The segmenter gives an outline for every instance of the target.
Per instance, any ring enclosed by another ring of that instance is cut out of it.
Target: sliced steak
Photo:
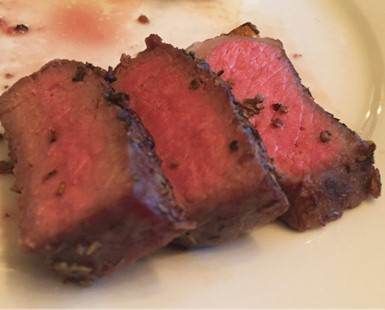
[[[67,278],[80,281],[91,280],[113,271],[116,267],[133,262],[149,252],[166,244],[179,235],[185,224],[182,218],[182,210],[175,203],[169,184],[162,174],[157,157],[154,152],[152,139],[132,111],[123,109],[112,103],[123,105],[127,97],[123,94],[114,94],[107,86],[108,74],[100,69],[74,61],[56,60],[44,66],[40,71],[22,79],[0,97],[0,120],[5,129],[5,137],[9,140],[12,159],[15,163],[16,186],[21,193],[18,201],[20,208],[21,244],[23,248],[40,254],[46,259],[53,269]]]
[[[188,219],[197,221],[198,228],[176,242],[183,246],[208,246],[231,240],[256,225],[270,222],[287,210],[287,201],[275,179],[273,168],[266,156],[264,147],[258,136],[244,117],[239,114],[228,90],[218,78],[208,68],[206,63],[197,61],[183,51],[163,43],[158,36],[152,35],[146,39],[147,49],[133,59],[124,55],[115,71],[117,80],[113,85],[116,90],[126,92],[130,97],[129,106],[137,112],[146,127],[154,138],[157,152],[162,161],[162,168],[173,187],[177,201],[186,206]]]
[[[233,94],[237,100],[242,104],[251,124],[258,130],[266,146],[268,155],[273,158],[277,170],[282,176],[280,183],[288,198],[291,206],[282,218],[288,225],[300,231],[321,226],[341,216],[344,209],[354,207],[370,195],[377,198],[380,194],[381,184],[378,170],[373,167],[373,154],[376,146],[371,142],[364,141],[355,133],[315,103],[308,89],[303,86],[298,75],[286,54],[280,41],[267,38],[258,38],[258,31],[252,24],[245,24],[226,35],[217,37],[192,46],[187,50],[194,52],[197,57],[206,60],[213,70],[223,72],[221,77],[231,85]]]

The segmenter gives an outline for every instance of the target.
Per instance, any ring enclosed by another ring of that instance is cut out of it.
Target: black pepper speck
[[[277,118],[276,118],[272,120],[272,125],[277,128],[282,128],[284,125],[283,121],[281,119]]]
[[[22,34],[28,32],[29,30],[28,26],[27,26],[23,24],[19,24],[14,27],[14,31],[17,33],[21,33]]]
[[[237,151],[239,147],[238,142],[237,140],[233,140],[229,145],[230,150],[233,151]]]
[[[320,139],[322,143],[326,143],[330,141],[332,137],[332,135],[329,131],[325,130],[326,131],[321,131],[320,135]]]

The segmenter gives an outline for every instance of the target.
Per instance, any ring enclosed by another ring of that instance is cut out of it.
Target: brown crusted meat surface
[[[234,30],[228,35],[219,37],[195,44],[189,48],[198,58],[205,59],[215,71],[223,71],[222,78],[230,83],[234,96],[242,105],[252,124],[259,132],[266,146],[268,155],[273,158],[276,169],[282,176],[280,183],[288,198],[291,206],[282,218],[288,225],[300,231],[321,226],[332,220],[340,217],[344,209],[355,207],[368,196],[379,197],[381,189],[379,171],[373,166],[375,145],[371,142],[364,141],[355,133],[316,104],[309,91],[305,88],[287,56],[280,41],[267,38],[259,38],[257,29],[252,24],[247,23]]]
[[[120,108],[114,103],[122,105],[127,98],[124,94],[114,94],[107,86],[108,74],[100,69],[74,61],[56,60],[47,64],[38,72],[22,79],[0,97],[0,120],[5,129],[5,136],[10,143],[11,155],[15,163],[16,186],[20,192],[19,202],[21,217],[21,244],[23,248],[38,253],[43,256],[54,270],[67,278],[79,281],[88,281],[109,273],[119,266],[131,263],[151,251],[166,244],[179,235],[185,223],[182,219],[182,210],[175,204],[170,186],[160,170],[158,160],[153,151],[153,141],[132,111]]]
[[[208,246],[231,240],[256,225],[270,222],[287,210],[287,201],[275,179],[274,172],[265,153],[264,147],[258,136],[244,117],[239,114],[226,87],[208,68],[207,64],[195,60],[183,51],[163,43],[158,36],[153,35],[146,39],[147,49],[133,59],[126,56],[122,57],[120,65],[115,69],[117,80],[112,86],[117,90],[126,92],[130,97],[129,106],[136,111],[154,138],[158,155],[162,161],[162,167],[171,183],[178,202],[186,206],[188,218],[197,221],[198,228],[176,242],[186,246]]]

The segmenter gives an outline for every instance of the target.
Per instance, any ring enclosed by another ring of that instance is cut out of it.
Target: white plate
[[[11,24],[28,23],[30,30],[29,34],[9,37],[0,32],[0,92],[19,78],[36,70],[48,60],[60,57],[87,61],[106,67],[117,63],[122,52],[132,54],[144,48],[143,38],[153,32],[160,34],[165,40],[179,47],[225,32],[246,21],[251,21],[258,25],[262,35],[282,39],[289,56],[299,53],[303,56],[292,59],[306,86],[309,86],[317,102],[367,138],[373,139],[377,143],[376,165],[385,174],[385,119],[382,109],[384,102],[385,20],[383,16],[385,4],[382,0],[343,1],[327,0],[222,0],[218,1],[200,0],[139,0],[129,1],[115,0],[95,1],[19,1],[5,0],[0,2],[0,15]],[[255,230],[249,235],[234,242],[217,248],[187,252],[162,250],[121,271],[86,288],[61,283],[39,264],[39,260],[20,252],[17,246],[16,209],[15,197],[8,189],[12,182],[12,177],[1,177],[0,196],[0,306],[8,308],[85,308],[142,307],[146,308],[229,307],[329,308],[333,307],[366,308],[385,307],[385,216],[384,199],[365,201],[360,207],[346,212],[341,219],[321,229],[300,233],[291,231],[278,224],[272,224]],[[145,26],[135,20],[142,13],[149,17],[150,23]],[[4,77],[9,72],[15,77]]]

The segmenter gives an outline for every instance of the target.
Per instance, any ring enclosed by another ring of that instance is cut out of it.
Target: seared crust
[[[325,163],[321,171],[307,172],[299,177],[291,177],[289,169],[290,161],[276,163],[277,170],[281,175],[279,181],[290,202],[290,208],[281,218],[286,224],[295,229],[301,231],[312,228],[323,226],[328,222],[340,217],[344,209],[356,207],[369,196],[376,198],[381,195],[381,183],[379,171],[373,166],[375,145],[369,141],[363,141],[358,135],[321,107],[315,103],[308,88],[304,87],[298,74],[286,54],[280,41],[267,38],[260,38],[255,26],[247,23],[226,34],[191,46],[188,50],[204,60],[209,53],[218,46],[224,46],[226,42],[248,40],[257,41],[265,46],[271,46],[281,50],[279,59],[285,59],[287,73],[294,76],[289,77],[302,93],[306,103],[316,115],[326,121],[328,130],[333,132],[332,143],[337,143],[344,146],[342,150],[342,155],[332,162]],[[319,139],[326,144],[330,138],[328,131],[321,137],[321,131]],[[303,150],[304,158],[317,161],[311,154],[306,154],[307,150]],[[237,69],[233,66],[231,70],[221,67],[225,71],[232,72]],[[285,96],[274,100],[285,101]],[[258,115],[254,119],[255,123],[259,122]],[[269,136],[262,136],[262,140],[269,139]],[[263,86],[260,86],[260,92],[264,93]],[[231,80],[232,76],[227,74],[226,78]],[[270,77],[262,76],[263,81]],[[241,81],[234,81],[236,86]],[[285,95],[291,97],[291,93]],[[211,64],[213,68],[216,64]]]
[[[197,222],[197,228],[173,243],[187,247],[211,246],[235,239],[256,225],[261,225],[272,221],[287,209],[287,201],[276,180],[274,170],[265,152],[265,148],[257,133],[241,113],[228,88],[218,76],[211,71],[206,63],[196,59],[191,55],[168,44],[164,44],[158,36],[153,35],[146,39],[147,49],[134,59],[124,56],[116,69],[117,80],[113,85],[115,89],[127,92],[132,98],[130,107],[136,111],[154,138],[157,151],[163,162],[162,167],[174,188],[177,200],[186,206],[187,218]],[[178,167],[170,167],[170,159],[178,159]]]
[[[249,22],[247,22],[239,26],[228,33],[227,35],[231,36],[235,35],[253,37],[259,37],[259,31],[255,25]]]
[[[379,170],[373,167],[373,158],[375,147],[374,143],[362,141],[360,154],[348,163],[344,163],[322,172],[314,175],[310,174],[306,175],[301,182],[297,183],[289,180],[283,180],[281,184],[291,204],[289,210],[280,218],[291,227],[299,231],[325,226],[329,222],[337,219],[342,216],[344,210],[356,207],[365,199],[370,195],[375,198],[380,197],[381,187],[381,183]]]
[[[89,64],[65,60],[56,60],[47,64],[38,72],[19,81],[0,97],[0,119],[5,129],[5,136],[11,144],[12,156],[16,162],[15,175],[20,194],[19,202],[20,212],[21,246],[26,250],[37,253],[44,258],[51,268],[66,279],[85,283],[111,273],[117,268],[132,263],[146,254],[168,243],[191,226],[184,222],[184,209],[175,203],[171,187],[160,169],[152,139],[134,112],[123,107],[129,99],[123,92],[116,94],[109,86],[112,74]]]

